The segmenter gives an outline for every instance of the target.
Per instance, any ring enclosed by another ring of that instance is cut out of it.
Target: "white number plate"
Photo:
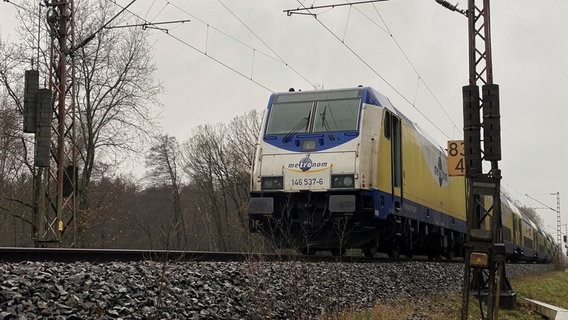
[[[291,180],[290,178],[291,184],[291,186],[322,186],[326,183],[324,178],[292,178]]]

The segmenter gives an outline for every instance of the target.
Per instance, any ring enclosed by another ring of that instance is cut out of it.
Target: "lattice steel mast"
[[[467,319],[470,291],[475,292],[480,300],[486,296],[488,319],[497,318],[499,306],[514,308],[516,297],[506,277],[500,193],[501,171],[497,163],[501,160],[501,144],[499,100],[499,87],[493,81],[490,23],[490,0],[469,0],[467,13],[468,23],[469,63],[469,84],[463,87],[464,137],[464,155],[466,163],[467,221],[466,249],[462,313],[462,319]],[[492,168],[487,172],[483,173],[482,160],[488,161]],[[485,197],[492,197],[492,205],[487,209]],[[483,260],[476,260],[484,255],[488,257],[485,266]],[[481,129],[483,129],[483,152],[481,148]],[[480,95],[478,84],[481,84],[482,90]]]
[[[36,136],[36,151],[35,162],[40,172],[41,179],[36,184],[36,207],[34,220],[38,225],[34,228],[32,236],[36,246],[61,245],[64,241],[66,246],[74,246],[76,239],[76,212],[77,152],[75,141],[75,135],[74,70],[69,51],[73,46],[74,40],[74,25],[73,21],[74,9],[73,0],[52,0],[45,3],[48,9],[47,20],[51,42],[50,48],[49,85],[51,92],[51,101],[49,145],[49,151],[38,148],[38,144],[42,144],[46,137]]]
[[[563,250],[562,240],[561,229],[562,224],[561,223],[560,202],[560,194],[558,191],[556,194],[557,202],[557,206],[556,210],[557,216],[557,238],[559,249],[558,257],[558,261],[561,262],[562,260],[563,254],[562,250]]]

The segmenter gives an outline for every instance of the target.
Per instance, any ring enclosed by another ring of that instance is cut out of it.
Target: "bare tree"
[[[122,29],[106,29],[98,34],[93,40],[76,52],[78,89],[77,94],[77,107],[79,115],[79,141],[81,155],[84,165],[81,176],[82,190],[87,193],[97,156],[104,156],[108,153],[131,151],[143,151],[138,148],[140,137],[149,135],[155,126],[152,119],[150,106],[160,105],[155,98],[163,89],[154,76],[156,68],[152,60],[151,49],[144,30],[131,28]],[[116,14],[116,7],[109,1],[100,0],[95,2],[83,2],[76,14],[77,24],[77,39],[85,39]],[[87,206],[85,197],[80,206]]]
[[[524,214],[534,223],[540,228],[543,229],[544,227],[544,223],[543,219],[539,216],[534,208],[525,205],[516,199],[513,198],[506,190],[502,190],[502,197],[506,198],[512,203]]]
[[[21,111],[22,101],[19,94],[23,88],[23,84],[13,82],[18,61],[15,49],[0,39],[0,89],[0,235],[0,241],[13,246],[29,245],[30,237],[23,236],[25,233],[29,234],[33,207],[32,194],[34,167],[30,164],[28,151],[30,143],[22,133],[22,118]]]
[[[147,155],[146,165],[150,169],[149,176],[150,180],[157,186],[165,186],[170,190],[171,196],[172,211],[170,223],[172,229],[170,234],[165,230],[167,234],[167,238],[172,240],[171,243],[179,249],[184,249],[187,245],[187,231],[181,205],[181,178],[178,170],[179,162],[178,158],[180,147],[175,137],[166,135],[161,135],[156,138],[156,142],[150,149]]]
[[[235,117],[229,125],[220,124],[199,126],[192,137],[183,145],[184,159],[183,169],[191,179],[191,183],[204,195],[196,200],[200,202],[195,205],[204,220],[209,222],[213,230],[212,234],[216,234],[216,239],[212,239],[216,244],[217,249],[225,250],[237,240],[242,235],[248,233],[248,224],[246,218],[250,177],[255,146],[260,125],[260,114],[254,110],[244,115]]]
[[[16,178],[20,175],[26,173],[25,164],[26,153],[25,145],[21,143],[22,139],[20,117],[17,111],[7,107],[5,100],[0,103],[0,185],[12,179]]]
[[[30,235],[31,227],[33,230],[32,216],[34,208],[33,201],[33,172],[28,171],[28,168],[32,167],[27,160],[27,143],[19,130],[20,128],[20,117],[14,114],[13,109],[4,109],[0,106],[0,234],[6,236],[18,234],[10,245],[15,246],[27,246],[32,244]],[[0,237],[1,242],[3,237]]]
[[[196,199],[195,207],[202,216],[206,224],[213,227],[216,235],[216,239],[210,239],[215,245],[211,249],[227,250],[227,240],[223,233],[226,228],[226,221],[228,220],[226,206],[223,205],[222,196],[218,192],[220,188],[217,176],[219,170],[218,163],[223,160],[218,157],[222,152],[223,138],[225,134],[225,129],[223,125],[199,125],[195,131],[195,133],[184,145],[184,162],[183,169],[189,176],[192,184],[197,187],[202,196]]]
[[[99,30],[101,26],[115,16],[119,8],[109,1],[99,0],[90,2],[81,2],[76,4],[73,18],[75,22],[75,38],[77,43],[94,35],[93,39],[84,45],[73,50],[73,59],[76,70],[73,84],[76,88],[76,102],[79,136],[76,142],[83,160],[82,187],[87,191],[98,152],[111,157],[113,153],[134,150],[139,151],[139,137],[151,132],[153,125],[150,106],[160,106],[155,97],[164,90],[155,78],[155,66],[152,61],[151,48],[144,30],[135,28],[117,29],[107,28]],[[46,44],[49,43],[49,28],[42,22],[41,31],[37,32],[38,8],[29,2],[22,2],[19,11],[18,37],[21,41],[10,46],[4,51],[9,52],[10,67],[4,75],[3,83],[21,111],[22,90],[15,90],[10,84],[23,82],[24,69],[32,67],[40,70],[40,77],[47,86],[49,75],[49,49]],[[118,24],[124,23],[124,17],[120,16],[114,21]],[[38,40],[38,34],[46,38]]]
[[[263,115],[255,110],[252,110],[243,115],[235,117],[228,125],[227,141],[226,145],[228,156],[227,162],[224,169],[227,188],[225,190],[235,205],[238,220],[242,229],[248,231],[247,213],[250,184],[250,175],[252,171],[256,143],[261,124],[261,116]]]
[[[75,43],[77,44],[94,35],[91,41],[80,47],[71,48],[69,52],[76,70],[75,75],[72,79],[75,89],[77,135],[75,141],[80,157],[79,162],[80,176],[78,189],[79,193],[79,208],[88,211],[89,203],[89,187],[96,164],[102,161],[107,162],[120,158],[129,151],[141,151],[142,141],[153,130],[154,126],[151,106],[159,106],[156,98],[162,90],[161,84],[155,79],[155,66],[152,62],[152,49],[144,30],[137,28],[114,29],[110,28],[100,29],[104,23],[111,20],[120,8],[110,1],[98,0],[76,2],[73,17],[75,25]],[[49,47],[51,34],[45,17],[50,15],[47,7],[37,6],[37,2],[21,1],[18,7],[17,42],[8,44],[0,43],[0,81],[4,89],[2,99],[10,99],[10,106],[21,115],[22,111],[24,70],[32,68],[40,71],[40,87],[49,84],[50,52]],[[40,170],[36,170],[27,158],[30,142],[25,140],[23,134],[20,138],[20,159],[35,177],[37,186],[41,184]],[[127,17],[123,14],[113,21],[113,25],[124,24]]]
[[[2,85],[0,87],[0,182],[8,176],[15,176],[26,173],[33,174],[34,170],[33,166],[29,160],[29,156],[28,152],[31,141],[27,140],[22,130],[23,124],[22,112],[23,110],[23,74],[17,72],[20,64],[17,50],[0,39],[0,82]],[[27,167],[28,172],[25,172]]]
[[[544,229],[544,220],[537,213],[535,209],[535,208],[530,207],[517,203],[517,206],[521,212],[522,212],[534,223],[541,229]]]

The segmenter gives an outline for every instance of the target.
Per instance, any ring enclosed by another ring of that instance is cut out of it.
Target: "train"
[[[435,143],[424,130],[393,106],[389,99],[371,87],[358,86],[344,89],[279,92],[270,96],[259,134],[251,176],[248,214],[250,232],[264,234],[276,248],[294,248],[306,255],[326,250],[335,255],[344,255],[347,249],[360,249],[365,256],[371,257],[378,253],[385,253],[390,257],[425,255],[431,258],[451,258],[464,255],[465,234],[467,229],[464,177],[449,177],[446,150]],[[554,245],[550,237],[540,230],[509,201],[505,199],[503,203],[504,238],[508,259],[547,262],[554,256]]]
[[[558,256],[559,248],[551,235],[539,227],[533,222],[510,200],[506,197],[502,197],[501,201],[503,236],[503,242],[505,245],[505,250],[508,261],[515,262],[522,261],[540,263],[551,263]],[[492,199],[486,199],[486,206],[492,206]]]

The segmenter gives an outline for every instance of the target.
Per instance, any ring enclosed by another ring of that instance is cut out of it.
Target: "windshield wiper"
[[[324,110],[321,114],[320,112],[320,116],[322,120],[322,124],[325,129],[328,133],[329,139],[334,142],[335,138],[329,126],[329,124],[326,118],[327,104],[324,108]]]
[[[283,139],[283,142],[288,142],[292,135],[305,124],[306,128],[306,132],[308,129],[309,123],[311,111],[308,114],[308,116],[301,119],[299,123],[290,130]]]

